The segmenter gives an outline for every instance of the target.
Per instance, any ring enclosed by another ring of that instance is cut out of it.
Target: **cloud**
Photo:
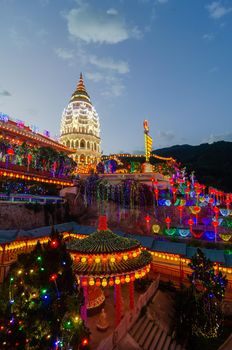
[[[13,95],[8,91],[6,90],[0,90],[0,96],[8,97]]]
[[[99,82],[105,79],[103,74],[102,74],[98,72],[86,72],[85,75],[87,78],[88,79],[91,81],[95,82]]]
[[[222,5],[221,1],[213,1],[212,3],[206,6],[207,11],[208,9],[209,15],[210,17],[214,19],[219,19],[224,16],[228,14],[232,11],[232,7],[226,7],[223,5]]]
[[[103,96],[112,97],[118,97],[122,95],[125,89],[125,87],[121,79],[115,76],[109,75],[105,77],[105,86],[103,92],[102,90],[102,94]]]
[[[158,131],[158,137],[163,140],[166,141],[170,141],[174,139],[175,137],[175,136],[174,132],[170,131]]]
[[[89,62],[93,65],[99,68],[104,69],[111,70],[116,72],[120,74],[125,74],[129,72],[129,66],[127,62],[121,60],[117,61],[109,57],[107,58],[100,58],[96,56],[92,55],[89,58]]]
[[[74,58],[74,54],[72,50],[70,50],[62,48],[57,48],[53,51],[55,51],[56,55],[60,58],[64,60],[69,60]]]
[[[207,41],[211,41],[215,38],[213,34],[211,34],[207,33],[203,35],[202,38],[202,39]]]
[[[112,8],[108,9],[106,13],[109,15],[113,15],[114,16],[118,14],[118,11],[116,9]]]
[[[123,18],[117,15],[114,9],[110,9],[110,14],[99,10],[98,11],[92,8],[87,4],[79,3],[79,7],[71,9],[66,16],[68,28],[69,33],[75,38],[83,41],[87,43],[112,44],[116,44],[124,41],[130,38],[137,38],[141,37],[141,33],[138,28],[135,27],[131,28],[127,26]],[[114,10],[115,15],[112,15],[112,10]]]
[[[216,135],[212,134],[205,140],[202,141],[205,142],[206,142],[210,144],[216,142],[221,141],[225,141],[232,142],[232,132],[223,134],[220,135]]]

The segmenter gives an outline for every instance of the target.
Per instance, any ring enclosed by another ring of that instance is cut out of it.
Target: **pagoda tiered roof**
[[[145,275],[149,271],[152,258],[151,254],[142,247],[140,242],[134,239],[122,237],[114,233],[108,229],[106,216],[101,216],[99,220],[99,226],[97,231],[91,234],[87,238],[81,239],[74,239],[67,244],[67,248],[71,254],[74,260],[74,270],[77,276],[89,279],[89,277],[94,284],[93,278],[115,278],[115,282],[120,278],[138,278]]]

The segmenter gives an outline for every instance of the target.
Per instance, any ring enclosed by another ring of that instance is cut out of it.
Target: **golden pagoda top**
[[[80,73],[80,76],[79,81],[77,85],[76,89],[71,98],[70,102],[79,101],[87,102],[91,104],[90,98],[86,90],[84,82],[82,73]]]

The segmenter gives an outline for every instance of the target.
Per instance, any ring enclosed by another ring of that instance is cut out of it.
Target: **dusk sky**
[[[224,139],[232,142],[232,0],[213,1],[195,0],[82,0],[0,0],[0,110],[13,118],[24,120],[26,124],[39,126],[40,130],[50,130],[52,135],[59,135],[61,114],[67,105],[82,71],[87,90],[100,117],[101,127],[102,147],[104,154],[120,152],[143,151],[143,120],[148,118],[154,149],[177,144],[196,144]]]

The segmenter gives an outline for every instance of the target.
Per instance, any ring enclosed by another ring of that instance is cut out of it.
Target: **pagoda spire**
[[[91,104],[90,98],[86,90],[86,88],[84,82],[82,73],[80,73],[80,76],[79,81],[76,87],[76,89],[73,94],[71,98],[70,102],[75,101],[83,101],[87,102]]]
[[[81,91],[87,93],[84,82],[82,72],[80,74],[79,82],[78,82],[76,90],[79,91]]]

